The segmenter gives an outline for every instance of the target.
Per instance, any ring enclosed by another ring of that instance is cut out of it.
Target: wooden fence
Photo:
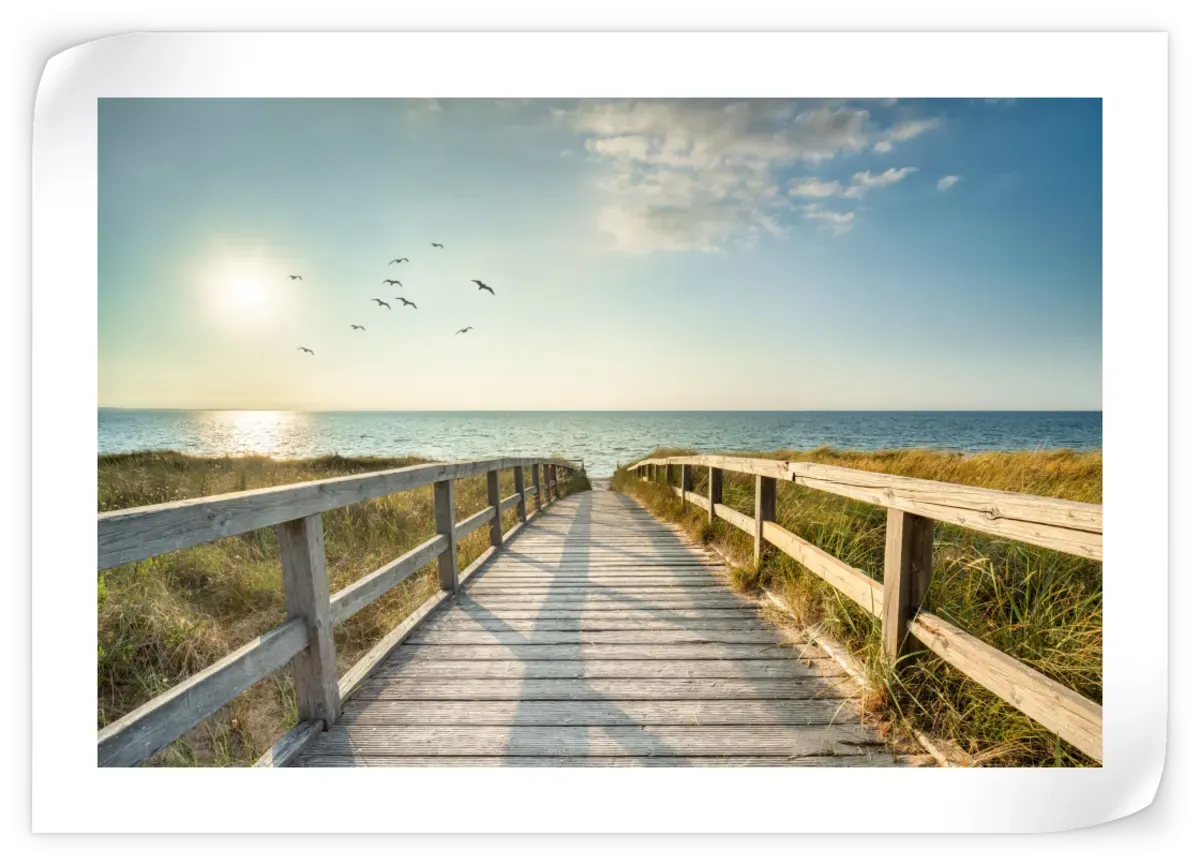
[[[98,735],[98,761],[101,766],[131,766],[146,760],[251,686],[291,662],[300,723],[261,758],[258,765],[284,765],[318,733],[338,720],[343,701],[373,672],[389,651],[446,600],[528,520],[527,501],[532,496],[535,512],[565,494],[563,481],[579,469],[569,461],[551,458],[503,458],[480,461],[428,464],[98,514],[98,568],[107,568],[275,525],[281,556],[287,621],[104,728]],[[328,585],[321,513],[432,484],[437,535],[331,597]],[[332,629],[436,559],[441,588],[339,679]],[[487,474],[488,507],[462,520],[455,522],[454,480]],[[490,524],[491,546],[460,574],[457,561],[457,538]],[[513,471],[515,494],[500,499],[499,471]],[[502,514],[516,506],[519,523],[505,535],[502,529]],[[525,486],[524,470],[531,469],[532,485]]]
[[[934,521],[946,523],[1099,561],[1102,557],[1102,506],[930,481],[807,462],[700,455],[648,459],[627,467],[645,481],[666,480],[669,466],[680,466],[680,486],[672,488],[678,497],[706,510],[711,521],[719,517],[754,538],[754,560],[756,567],[769,543],[842,592],[873,616],[882,620],[883,648],[894,662],[924,644],[942,659],[1097,761],[1102,761],[1102,707],[920,607],[932,575]],[[776,485],[781,480],[887,508],[884,575],[882,584],[780,526],[775,520]],[[755,512],[753,518],[722,504],[723,473],[727,470],[755,477]],[[708,468],[709,498],[693,492],[694,468]]]

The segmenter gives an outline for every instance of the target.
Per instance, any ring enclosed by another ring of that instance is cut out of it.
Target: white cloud
[[[867,182],[848,189],[836,181],[804,176],[784,186],[784,176],[800,166],[812,166],[874,147],[881,152],[936,125],[936,121],[906,121],[881,131],[872,124],[869,109],[838,102],[812,103],[778,100],[623,100],[615,101],[585,101],[555,116],[584,137],[584,149],[596,171],[596,184],[606,196],[599,213],[599,228],[612,238],[617,248],[626,251],[751,249],[763,235],[784,236],[798,213],[790,198],[862,197],[868,189],[894,182],[916,169],[889,169],[900,174],[867,175]],[[803,218],[847,231],[854,215],[821,210],[821,216],[804,213]]]
[[[820,205],[816,203],[805,205],[801,208],[805,219],[818,222],[823,228],[829,231],[835,236],[843,234],[851,230],[856,215],[856,211],[833,211],[827,210]]]
[[[908,141],[934,129],[938,128],[941,124],[940,118],[921,118],[900,121],[882,132],[872,146],[874,152],[882,154],[890,153],[897,143]]]
[[[936,187],[938,191],[944,191],[949,189],[961,180],[961,176],[948,175],[943,177],[937,182]]]
[[[793,180],[788,189],[788,194],[794,197],[815,198],[822,198],[840,195],[843,191],[842,185],[837,181],[824,181],[815,177],[806,177]]]
[[[846,197],[862,198],[871,190],[888,186],[899,182],[909,175],[917,171],[916,167],[905,167],[903,168],[890,168],[878,174],[872,174],[869,170],[856,173],[852,177],[852,184],[845,192]]]
[[[586,149],[600,169],[598,184],[608,197],[599,215],[600,229],[611,236],[618,249],[632,251],[752,249],[762,235],[784,236],[789,228],[784,220],[791,208],[779,175],[792,165],[821,163],[843,153],[857,153],[869,145],[867,110],[842,106],[801,107],[798,103],[773,100],[730,102],[714,100],[583,102],[567,116],[577,131],[585,135]]]

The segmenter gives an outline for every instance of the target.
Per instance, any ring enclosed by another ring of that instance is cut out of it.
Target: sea
[[[349,456],[423,456],[435,461],[496,456],[559,456],[583,460],[589,475],[607,478],[619,463],[629,462],[660,446],[690,448],[703,453],[803,449],[824,445],[840,449],[868,450],[916,447],[965,452],[997,450],[1100,449],[1102,442],[1102,413],[1098,411],[1047,412],[973,411],[732,411],[408,412],[165,410],[100,408],[98,412],[98,453],[103,454],[152,449],[177,451],[193,455],[268,455],[283,459],[338,454]]]

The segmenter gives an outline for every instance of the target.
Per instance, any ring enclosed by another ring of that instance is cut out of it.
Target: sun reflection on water
[[[209,451],[231,454],[258,454],[276,457],[291,457],[303,454],[309,445],[308,438],[309,416],[303,412],[248,410],[207,412],[204,417],[206,429],[201,433]]]

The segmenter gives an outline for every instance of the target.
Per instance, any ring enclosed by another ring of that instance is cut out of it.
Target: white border
[[[1161,535],[1166,494],[1167,87],[1166,36],[1156,34],[468,34],[137,35],[94,42],[57,55],[48,65],[37,97],[34,146],[33,447],[33,828],[37,831],[398,831],[431,832],[608,831],[1035,831],[1085,826],[1133,813],[1151,802],[1162,772],[1166,725],[1166,546],[1142,542]],[[588,770],[152,771],[95,769],[94,525],[95,479],[96,313],[96,103],[100,96],[456,96],[596,97],[613,96],[1079,96],[1104,97],[1104,377],[1106,506],[1105,767],[1097,770]]]

